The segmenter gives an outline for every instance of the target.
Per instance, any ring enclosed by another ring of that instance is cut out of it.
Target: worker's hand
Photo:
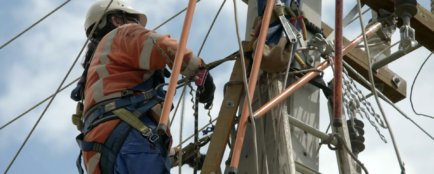
[[[200,103],[204,103],[205,105],[205,109],[209,109],[211,106],[213,102],[215,89],[216,88],[214,83],[213,80],[212,76],[209,74],[208,74],[204,84],[202,88],[200,89],[199,100]]]
[[[201,170],[204,163],[204,162],[206,155],[204,154],[199,154],[200,157],[196,160],[198,160],[197,163],[197,168],[196,168],[195,163],[194,161],[195,157],[196,156],[192,156],[191,158],[184,160],[183,159],[183,164],[188,164],[191,168],[195,168],[198,169],[196,170]]]

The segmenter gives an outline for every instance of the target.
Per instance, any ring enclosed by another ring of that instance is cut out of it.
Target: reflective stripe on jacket
[[[161,35],[153,31],[148,30],[136,24],[126,24],[108,33],[100,42],[93,56],[92,61],[88,70],[86,86],[85,87],[85,98],[84,115],[87,110],[95,104],[109,99],[121,97],[122,90],[130,89],[145,81],[151,77],[156,69],[164,69],[167,64],[171,70],[178,46],[178,42],[169,35]],[[84,138],[85,141],[102,143],[103,144],[120,120],[117,119],[105,122],[92,129]],[[185,49],[183,59],[182,74],[187,75],[194,72],[198,67],[204,65],[203,60],[194,55],[190,49]],[[100,174],[99,162],[100,154],[92,151],[88,152],[83,152],[83,162],[89,174]],[[157,121],[159,117],[161,110],[161,103],[152,108],[152,114]]]

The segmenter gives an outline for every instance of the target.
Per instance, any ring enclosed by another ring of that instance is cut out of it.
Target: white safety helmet
[[[86,35],[88,30],[91,30],[91,26],[96,23],[101,16],[104,12],[110,2],[110,0],[103,0],[95,3],[91,6],[86,16],[85,24],[84,24]],[[104,15],[114,11],[124,11],[125,13],[138,15],[138,22],[139,20],[141,26],[145,27],[145,26],[147,22],[147,18],[145,14],[134,9],[133,7],[126,3],[122,1],[117,0],[113,0],[112,4],[111,4]],[[105,16],[100,22],[99,27],[100,29],[105,26],[107,22]]]

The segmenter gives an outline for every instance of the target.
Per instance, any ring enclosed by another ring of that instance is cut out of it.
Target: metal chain
[[[377,114],[369,101],[367,101],[361,90],[357,86],[354,81],[349,75],[345,67],[343,67],[344,76],[343,77],[343,103],[347,112],[351,115],[352,114],[359,114],[363,118],[363,114],[368,119],[369,123],[373,126],[383,142],[387,143],[385,136],[381,134],[380,130],[375,122],[371,120],[371,117],[374,117],[375,121],[383,128],[387,128],[382,120],[378,114]],[[333,59],[330,57],[328,57],[332,68],[334,69]]]

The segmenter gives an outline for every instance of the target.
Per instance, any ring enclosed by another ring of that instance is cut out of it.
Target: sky
[[[4,124],[47,97],[55,91],[77,56],[85,41],[84,22],[87,10],[95,0],[73,0],[29,31],[4,48],[0,50],[0,87],[0,126]],[[75,111],[76,103],[69,98],[71,86],[56,97],[8,173],[76,173],[75,161],[79,151],[74,138],[79,133],[71,122],[71,116]],[[434,160],[433,141],[390,106],[382,101],[381,103],[388,117],[408,173],[430,173],[434,168],[432,161]],[[0,20],[2,24],[0,28],[0,44],[3,44],[62,3],[64,0],[16,0],[3,2],[0,8]],[[232,1],[228,0],[225,5],[216,23],[200,56],[207,62],[218,60],[238,50],[235,28],[233,6]],[[362,119],[365,123],[366,150],[358,156],[371,173],[401,173],[399,168],[388,131],[381,128],[381,132],[389,142],[383,144],[373,127],[368,124],[366,119]],[[423,47],[388,65],[390,69],[407,81],[407,98],[397,103],[400,108],[430,133],[434,134],[433,119],[415,115],[411,109],[409,98],[411,84],[420,66],[430,52]],[[0,171],[4,171],[47,104],[47,102],[0,131]],[[138,10],[146,13],[148,17],[147,29],[152,29],[187,6],[188,1],[164,0],[155,1],[147,0],[125,0]],[[197,4],[187,46],[197,53],[215,14],[223,0],[214,1],[203,0]],[[434,95],[432,77],[434,64],[429,60],[421,73],[415,86],[413,100],[418,112],[434,115],[431,108]],[[211,113],[213,119],[217,116],[223,94],[223,85],[228,81],[233,62],[226,63],[212,71],[216,86],[215,105]],[[319,165],[321,173],[337,173],[336,155],[327,148],[321,148]],[[179,40],[185,13],[171,21],[156,31]],[[330,26],[334,26],[334,16],[328,12],[334,11],[334,0],[322,0],[322,20]],[[193,120],[190,100],[191,96],[187,96],[183,138],[190,136],[193,132],[192,126]],[[241,37],[245,36],[247,5],[237,0]],[[326,101],[321,94],[320,115],[320,130],[324,131],[329,123]],[[344,29],[344,36],[351,39],[360,34],[360,23],[357,21]],[[83,69],[80,64],[84,56],[81,56],[67,79],[66,84],[80,76]],[[178,113],[172,128],[175,145],[179,143],[179,115]],[[201,110],[200,127],[208,123],[207,111]],[[356,4],[355,0],[345,1],[344,15]],[[325,72],[325,81],[331,81],[333,72],[328,68]],[[371,96],[369,100],[379,114],[375,100]],[[418,2],[429,10],[429,1]],[[183,166],[183,173],[188,173],[192,171],[188,166]],[[392,40],[399,41],[399,33],[395,33]],[[368,12],[365,16],[365,25],[371,16]],[[370,93],[359,85],[365,95]],[[179,90],[174,101],[178,101],[180,92]],[[172,169],[172,173],[178,173],[178,168]],[[391,51],[397,51],[396,46]]]

